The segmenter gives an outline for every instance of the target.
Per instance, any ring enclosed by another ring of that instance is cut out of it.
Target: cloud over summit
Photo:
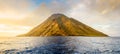
[[[56,13],[62,13],[70,17],[72,17],[92,27],[105,33],[109,35],[115,36],[119,35],[120,28],[119,24],[120,24],[119,20],[120,20],[119,16],[120,12],[120,0],[48,0],[50,1],[46,0],[0,0],[0,25],[9,25],[14,26],[12,25],[16,26],[16,25],[20,26],[33,27],[39,24],[49,17],[51,14]],[[21,30],[19,29],[18,29],[19,31]],[[10,31],[10,28],[9,29]]]

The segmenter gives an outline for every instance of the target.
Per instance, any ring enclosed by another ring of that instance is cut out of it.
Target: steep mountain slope
[[[76,20],[72,18],[70,18],[62,14],[54,14],[51,16],[45,21],[41,24],[36,27],[26,34],[20,36],[86,36],[89,37],[87,36],[98,37],[107,37],[107,35],[92,28]]]

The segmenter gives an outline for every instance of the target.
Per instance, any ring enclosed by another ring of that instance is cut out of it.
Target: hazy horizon
[[[120,37],[119,35],[120,31],[120,20],[119,22],[120,18],[120,0],[68,0],[70,1],[66,0],[0,0],[0,37],[13,37],[17,35],[26,33],[36,26],[38,25],[46,19],[51,15],[57,13],[61,13],[66,15],[66,16],[74,18],[81,22],[90,26],[95,29],[104,33],[112,37]]]

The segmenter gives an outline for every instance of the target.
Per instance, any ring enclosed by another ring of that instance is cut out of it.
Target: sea
[[[59,36],[57,37],[0,37],[0,54],[120,54],[120,37],[67,37],[69,36],[63,37],[59,37]]]

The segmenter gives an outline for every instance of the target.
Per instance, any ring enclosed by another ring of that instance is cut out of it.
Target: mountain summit
[[[79,36],[94,37],[107,37],[107,35],[92,28],[76,20],[72,18],[70,18],[62,14],[54,14],[52,15],[45,21],[41,24],[36,27],[26,34],[20,36]]]

